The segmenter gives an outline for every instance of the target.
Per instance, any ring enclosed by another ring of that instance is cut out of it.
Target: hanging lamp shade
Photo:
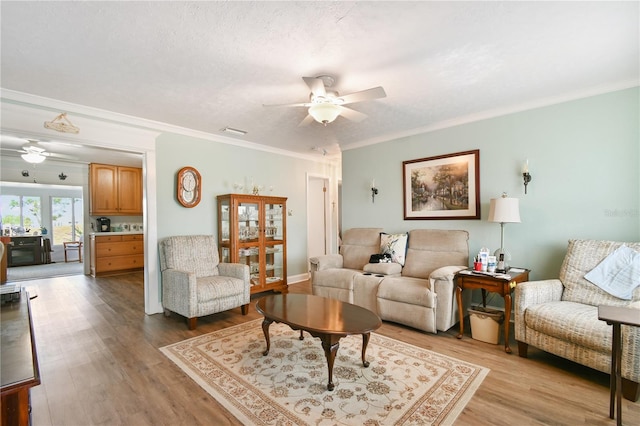
[[[331,103],[319,103],[311,106],[308,111],[309,113],[316,121],[325,125],[332,122],[337,118],[340,113],[340,107]]]
[[[28,163],[37,164],[41,163],[45,160],[45,156],[39,153],[33,152],[29,152],[21,155],[22,159]]]

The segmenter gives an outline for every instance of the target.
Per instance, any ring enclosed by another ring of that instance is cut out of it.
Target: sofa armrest
[[[528,307],[548,302],[561,301],[563,289],[561,281],[557,279],[552,279],[548,280],[532,281],[519,283],[515,288],[514,297],[514,326],[515,337],[517,341],[526,342],[525,312]]]
[[[447,310],[451,311],[456,308],[455,293],[456,286],[454,281],[455,273],[468,268],[464,266],[446,266],[434,270],[429,276],[429,283],[431,291],[435,292],[442,301],[449,300],[452,302],[447,302]]]
[[[462,270],[467,269],[467,266],[445,266],[437,269],[432,272],[429,277],[431,283],[433,284],[433,281],[438,280],[452,281],[455,274]]]
[[[318,271],[328,269],[339,268],[343,268],[343,256],[339,254],[331,254],[329,255],[325,255],[313,257],[309,259],[311,265],[311,269],[312,273]]]
[[[459,266],[451,265],[438,268],[431,273],[428,279],[430,290],[436,294],[437,302],[437,330],[446,331],[458,322],[458,306],[455,294],[456,285],[454,279],[456,273],[467,268],[466,266]],[[463,292],[463,312],[470,303],[471,292]]]
[[[517,284],[515,289],[516,309],[521,308],[522,313],[529,306],[550,302],[559,301],[561,300],[563,290],[563,286],[560,280],[556,279],[549,279],[551,280],[530,281]]]
[[[167,269],[162,272],[162,301],[163,307],[184,316],[189,317],[195,316],[190,307],[196,308],[197,302],[197,290],[196,277],[195,273],[172,269]]]
[[[250,270],[249,266],[237,263],[219,263],[218,266],[219,273],[221,276],[225,276],[237,278],[242,280],[248,284],[250,279]]]

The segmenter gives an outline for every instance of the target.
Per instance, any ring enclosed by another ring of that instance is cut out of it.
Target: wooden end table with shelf
[[[509,335],[512,300],[511,294],[518,283],[529,281],[529,269],[517,268],[523,272],[511,273],[507,271],[508,279],[501,275],[494,276],[489,274],[476,272],[469,269],[464,270],[457,273],[454,278],[456,285],[456,295],[458,307],[460,331],[457,338],[462,339],[464,332],[464,309],[462,301],[462,291],[466,289],[481,289],[483,306],[486,307],[486,292],[492,292],[500,294],[504,299],[505,309],[504,330],[505,352],[512,353],[509,343]]]

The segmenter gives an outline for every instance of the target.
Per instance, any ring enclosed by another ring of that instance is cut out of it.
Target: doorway
[[[332,243],[331,232],[333,220],[332,219],[332,208],[329,179],[323,176],[317,176],[307,175],[307,258],[328,254],[332,253]],[[308,263],[308,272],[311,266]]]
[[[7,259],[6,281],[11,282],[70,275],[82,275],[85,271],[85,265],[79,262],[79,253],[74,257],[69,257],[69,262],[65,262],[63,241],[82,241],[84,232],[83,207],[83,188],[79,186],[67,186],[33,183],[19,183],[3,182],[0,197],[0,214],[3,234],[11,245],[7,253],[8,257],[14,250],[18,256],[22,251],[30,256],[19,262],[12,262],[12,258]],[[16,248],[16,244],[24,245],[24,249]]]

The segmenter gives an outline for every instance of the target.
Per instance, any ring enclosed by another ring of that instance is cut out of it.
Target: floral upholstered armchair
[[[159,246],[162,281],[162,303],[167,317],[171,311],[186,317],[190,330],[196,329],[197,317],[204,316],[240,307],[243,315],[247,315],[250,299],[250,274],[248,265],[229,263],[220,263],[215,237],[207,235],[194,235],[192,236],[175,236],[169,237],[160,242]]]

